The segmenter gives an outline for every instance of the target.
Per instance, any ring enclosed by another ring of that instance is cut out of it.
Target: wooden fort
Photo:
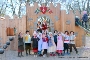
[[[19,32],[22,32],[24,36],[26,30],[29,30],[30,32],[31,37],[34,30],[36,30],[36,26],[39,18],[44,17],[48,18],[50,20],[49,23],[50,29],[49,27],[50,31],[54,32],[52,31],[57,30],[61,32],[67,31],[66,30],[70,32],[70,31],[74,31],[76,35],[77,39],[76,37],[76,46],[79,47],[83,46],[82,42],[83,40],[83,36],[85,36],[85,31],[79,27],[75,26],[75,15],[74,15],[72,10],[70,10],[69,15],[68,13],[67,15],[65,10],[60,10],[60,4],[57,5],[57,7],[54,7],[53,4],[50,4],[50,7],[47,7],[47,10],[49,9],[53,12],[52,13],[48,13],[50,12],[48,11],[44,14],[40,11],[38,13],[34,12],[38,9],[40,9],[40,6],[39,8],[37,3],[34,3],[34,7],[30,7],[28,3],[26,6],[26,15],[21,18],[19,18],[16,16],[15,15],[13,19],[11,19],[7,16],[6,15],[4,20],[1,20],[0,18],[0,38],[2,38],[1,42],[3,43],[1,44],[5,44],[8,39],[8,37],[9,37],[11,36],[7,36],[7,29],[10,28],[14,28],[15,26],[16,30],[16,35],[14,35],[14,29],[12,29],[12,30],[8,32],[8,33],[12,34],[10,35],[15,37],[14,41],[12,41],[9,49],[16,50],[18,49],[18,41],[17,37]],[[76,15],[80,17],[81,17],[81,16],[77,10]],[[43,7],[45,6],[43,5],[42,5]]]

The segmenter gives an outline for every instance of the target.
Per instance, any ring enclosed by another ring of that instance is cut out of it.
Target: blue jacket
[[[51,38],[49,37],[48,45],[49,47],[53,46],[53,44]]]
[[[84,14],[82,18],[84,20],[82,21],[87,21],[88,19],[88,15],[86,14]]]

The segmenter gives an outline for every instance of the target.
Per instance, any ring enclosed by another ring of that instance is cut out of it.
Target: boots
[[[18,57],[22,57],[20,55],[20,52],[18,52]]]
[[[22,53],[21,51],[21,56],[24,57],[22,54]]]

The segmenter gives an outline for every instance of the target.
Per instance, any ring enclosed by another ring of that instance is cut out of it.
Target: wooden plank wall
[[[64,32],[66,30],[70,32],[71,31],[75,31],[73,32],[78,33],[76,37],[77,37],[76,40],[76,46],[79,47],[83,46],[82,42],[83,36],[87,35],[86,34],[84,30],[77,26],[75,26],[75,16],[71,10],[69,14],[66,14],[66,11],[62,10],[61,11],[61,23],[62,21],[61,26],[61,31]],[[76,15],[80,17],[81,19],[82,16],[83,15],[78,12],[80,11],[76,11]],[[68,25],[66,23],[67,20],[70,20],[71,23]]]
[[[83,46],[83,39],[82,41],[83,38],[86,34],[86,32],[82,29],[77,26],[75,26],[75,32],[79,33],[78,34],[76,40],[76,45],[79,46]],[[82,14],[83,16],[82,12],[80,15],[79,11],[76,11],[76,16],[77,16],[81,17],[79,18],[82,19]]]
[[[18,41],[17,37],[19,32],[22,32],[24,34],[26,30],[26,16],[21,17],[23,18],[19,18],[16,16],[15,15],[13,19],[11,19],[7,16],[5,16],[5,20],[0,20],[0,38],[2,38],[1,43],[2,41],[2,45],[3,44],[7,43],[5,42],[8,41],[8,37],[6,33],[6,29],[9,27],[12,28],[16,27],[17,31],[17,33],[15,37],[14,41],[12,41],[9,49],[13,50],[17,50],[18,48]]]
[[[67,15],[65,10],[61,10],[61,16],[60,14],[61,18],[61,30],[62,32],[67,31],[71,32],[69,31],[75,31],[75,26],[74,15],[72,11],[70,11],[69,15],[68,13]],[[70,24],[67,24],[66,21],[70,21]],[[71,16],[72,16],[72,17],[71,18]]]

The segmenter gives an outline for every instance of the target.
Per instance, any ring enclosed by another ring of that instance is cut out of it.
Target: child
[[[43,40],[42,45],[42,49],[44,50],[43,53],[43,57],[46,57],[47,53],[48,45],[48,39],[45,33],[43,33],[42,36],[42,42]]]
[[[37,26],[37,31],[40,31],[41,34],[42,32],[41,22],[39,20]]]
[[[18,57],[19,57],[23,56],[22,53],[24,50],[24,44],[23,39],[21,31],[18,36]],[[20,55],[21,52],[21,56]]]
[[[38,37],[40,40],[38,42],[38,52],[39,56],[42,56],[41,52],[42,50],[42,33],[40,33],[39,32]]]
[[[47,31],[48,28],[46,20],[44,20],[42,24],[42,30],[43,34],[44,32],[48,33],[48,29]]]
[[[55,30],[54,33],[54,41],[57,47],[57,30]]]
[[[54,38],[52,34],[52,32],[49,33],[50,37],[48,42],[49,46],[48,51],[50,54],[50,56],[55,56],[56,48],[55,41],[54,43]]]
[[[75,45],[75,38],[76,38],[73,31],[71,31],[70,34],[70,54],[72,51],[72,46],[75,50],[77,55],[78,52],[77,49]]]
[[[57,42],[57,50],[58,56],[62,55],[62,52],[64,48],[63,45],[63,38],[61,34],[62,33],[58,33]]]
[[[34,55],[34,57],[37,57],[38,48],[38,44],[39,38],[38,38],[35,30],[31,39],[32,43],[32,44]]]
[[[67,54],[70,54],[68,53],[69,45],[69,41],[70,43],[69,39],[69,35],[68,31],[65,31],[64,35],[62,32],[62,34],[64,37],[64,53],[65,55],[65,50],[67,50]]]
[[[28,55],[28,52],[27,52],[29,49],[29,54],[30,56],[31,44],[31,38],[29,34],[29,31],[26,31],[25,38],[25,45],[26,55]]]

